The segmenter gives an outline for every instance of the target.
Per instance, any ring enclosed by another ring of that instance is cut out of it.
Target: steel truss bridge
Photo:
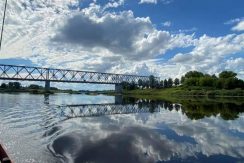
[[[61,112],[61,116],[64,117],[68,118],[85,117],[90,117],[106,115],[123,114],[142,113],[156,112],[160,112],[161,108],[160,105],[157,105],[153,108],[151,108],[147,106],[142,106],[136,103],[134,104],[125,104],[127,105],[119,104],[91,104],[77,105],[73,105],[59,106]]]
[[[120,84],[123,82],[133,83],[138,83],[139,80],[145,81],[149,81],[149,76],[126,75],[122,74],[105,73],[99,72],[80,71],[74,70],[62,69],[46,68],[36,67],[24,66],[8,65],[0,64],[0,79],[5,80],[11,80],[34,81],[45,81],[45,88],[48,89],[50,88],[50,82],[57,82],[80,83],[84,83],[107,84],[115,84],[116,89],[122,89]],[[158,81],[161,80],[157,77],[154,79]]]

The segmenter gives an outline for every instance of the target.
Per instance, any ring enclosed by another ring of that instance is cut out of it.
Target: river
[[[136,99],[122,99],[111,96],[99,95],[95,96],[87,95],[82,95],[58,94],[46,96],[21,93],[22,94],[0,94],[0,142],[7,150],[11,158],[16,163],[57,163],[61,162],[80,163],[84,162],[105,163],[122,163],[185,162],[244,162],[244,102],[223,102],[190,100],[180,103],[174,103],[166,101],[159,101]]]

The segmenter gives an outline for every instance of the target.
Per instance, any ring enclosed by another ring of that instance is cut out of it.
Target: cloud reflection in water
[[[49,146],[49,148],[55,156],[59,157],[66,162],[97,162],[101,163],[114,162],[138,162],[142,163],[162,161],[176,161],[189,160],[206,161],[210,160],[215,161],[221,161],[232,160],[241,161],[244,157],[244,142],[242,134],[237,135],[229,134],[232,130],[238,130],[239,133],[243,133],[243,116],[241,113],[238,119],[230,121],[225,120],[219,116],[212,116],[197,120],[192,120],[182,113],[181,109],[168,111],[162,108],[160,113],[147,113],[120,115],[108,115],[99,117],[79,118],[70,119],[59,124],[63,134],[52,137],[52,142]]]
[[[84,136],[81,132],[74,132],[63,135],[54,140],[51,147],[56,156],[60,156],[64,157],[65,161],[73,162],[99,162],[103,163],[112,162],[122,163],[127,162],[134,162],[132,163],[141,162],[154,162],[160,160],[168,160],[175,151],[174,152],[174,147],[180,146],[175,143],[167,140],[167,139],[151,129],[138,127],[130,127],[126,128],[123,128],[118,132],[111,133],[110,135],[105,138],[95,140],[91,140],[88,136]]]

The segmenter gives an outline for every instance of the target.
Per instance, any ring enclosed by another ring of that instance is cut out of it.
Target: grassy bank
[[[174,101],[178,99],[184,98],[184,99],[193,97],[197,98],[201,97],[202,98],[207,98],[212,97],[210,98],[219,97],[230,97],[228,98],[235,97],[244,98],[244,90],[239,89],[227,90],[217,90],[209,88],[191,87],[174,87],[174,88],[154,89],[145,89],[127,90],[123,91],[123,94],[127,96],[135,97],[140,98],[159,99],[174,100]]]

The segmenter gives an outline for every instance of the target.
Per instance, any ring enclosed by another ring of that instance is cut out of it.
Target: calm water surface
[[[244,162],[244,106],[242,102],[233,103],[225,102],[207,102],[187,101],[180,104],[174,104],[163,101],[152,101],[129,99],[131,100],[124,100],[122,105],[121,100],[112,96],[105,96],[101,95],[97,96],[61,94],[47,96],[26,94],[0,94],[0,143],[6,147],[12,159],[17,163],[26,163],[30,162],[47,163],[61,162],[80,163],[84,162],[107,163],[125,163],[182,162]]]

